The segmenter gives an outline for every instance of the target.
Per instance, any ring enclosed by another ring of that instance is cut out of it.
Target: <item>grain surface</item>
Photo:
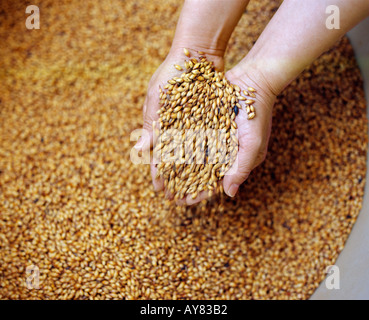
[[[95,1],[35,1],[41,12],[41,30],[25,30],[25,8],[28,2],[4,0],[0,5],[0,258],[0,299],[250,299],[307,299],[325,276],[326,266],[333,264],[343,247],[361,207],[366,172],[367,124],[362,82],[350,43],[344,39],[320,58],[283,92],[276,104],[269,153],[265,162],[255,170],[234,200],[223,196],[190,208],[176,207],[154,193],[148,166],[130,164],[129,153],[134,143],[129,141],[130,132],[142,125],[141,110],[150,76],[164,59],[169,49],[180,10],[178,1],[109,0]],[[252,1],[232,38],[227,55],[227,68],[234,66],[250,48],[278,6],[278,1]],[[36,265],[40,271],[40,289],[26,289],[26,267]]]

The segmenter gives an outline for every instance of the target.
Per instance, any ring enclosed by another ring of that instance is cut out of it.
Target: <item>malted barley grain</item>
[[[62,5],[57,1],[43,0],[41,28],[25,35],[24,16],[25,1],[0,1],[0,11],[6,12],[0,23],[0,60],[6,73],[2,74],[0,90],[0,299],[307,299],[324,278],[326,267],[333,264],[342,249],[361,208],[366,177],[367,127],[365,99],[360,74],[349,42],[345,37],[331,50],[323,55],[278,97],[273,114],[273,124],[268,155],[264,163],[254,170],[235,199],[220,194],[210,201],[186,208],[176,206],[154,191],[148,166],[131,164],[129,155],[134,142],[129,140],[131,132],[142,126],[142,112],[148,81],[157,67],[166,57],[179,15],[180,3],[176,0],[137,0],[65,1]],[[262,0],[250,3],[231,39],[226,61],[226,70],[233,66],[257,38],[279,5],[278,1]],[[25,285],[26,267],[37,265],[40,272],[40,289],[28,290]],[[181,84],[164,84],[163,91],[188,85],[193,95],[201,95],[205,81],[196,86],[186,80]],[[180,166],[182,173],[176,184],[195,177],[195,168]],[[195,120],[186,115],[193,107],[181,109],[183,123],[195,129]],[[234,88],[227,88],[219,104],[226,103]],[[218,169],[215,164],[211,171],[201,171],[207,180]],[[202,108],[213,109],[206,92]],[[233,119],[227,117],[227,110],[219,108],[229,127]],[[208,64],[200,73],[213,68]]]

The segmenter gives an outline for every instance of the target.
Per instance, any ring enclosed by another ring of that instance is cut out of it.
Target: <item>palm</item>
[[[147,130],[150,130],[154,121],[157,121],[159,117],[157,112],[160,108],[159,99],[159,88],[163,89],[169,79],[180,76],[183,71],[177,70],[173,65],[178,65],[183,67],[184,61],[189,59],[183,54],[183,50],[173,54],[170,54],[157,70],[150,81],[148,91],[144,105],[144,120]],[[161,190],[164,188],[163,179],[155,179],[157,171],[155,163],[151,163],[151,172],[153,183],[155,190]],[[223,70],[224,66],[224,62],[223,57],[216,56],[212,56],[205,54],[209,60],[213,61],[215,66],[219,70]],[[197,58],[199,54],[193,54],[192,58]],[[200,193],[201,198],[206,198],[205,195]],[[189,49],[191,53],[196,53],[196,51]],[[167,197],[171,198],[171,194],[167,194]],[[198,198],[196,202],[200,201]]]
[[[232,195],[233,192],[229,191],[232,185],[240,185],[254,168],[262,162],[265,156],[271,128],[271,113],[275,97],[266,93],[252,81],[250,77],[243,77],[235,76],[237,73],[237,67],[226,73],[227,79],[233,84],[237,84],[240,88],[245,89],[249,86],[253,86],[257,88],[257,96],[254,104],[257,116],[251,120],[247,119],[247,114],[244,108],[240,109],[236,121],[238,128],[239,151],[236,162],[224,178],[222,182],[226,193]],[[174,65],[183,65],[186,58],[183,53],[169,55],[153,76],[150,82],[144,108],[145,115],[144,116],[148,128],[152,126],[152,122],[158,119],[157,111],[160,107],[159,102],[159,87],[163,89],[169,78],[180,76],[183,71],[175,70]],[[190,205],[199,202],[209,197],[207,192],[201,192],[196,199],[192,199],[191,194],[177,202],[180,204],[185,204]],[[153,183],[156,190],[162,190],[164,186],[162,179],[155,179],[157,171],[155,165],[151,163],[151,172],[153,179]],[[213,61],[218,70],[222,70],[224,65],[222,57],[208,57],[208,59]],[[170,198],[173,196],[166,194]]]

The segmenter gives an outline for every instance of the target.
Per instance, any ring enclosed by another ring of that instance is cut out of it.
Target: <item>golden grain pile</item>
[[[218,183],[235,162],[238,150],[237,125],[235,121],[239,111],[242,107],[240,103],[244,102],[249,121],[254,118],[256,113],[253,105],[256,91],[252,86],[243,91],[238,85],[231,84],[225,77],[224,72],[216,70],[212,62],[207,60],[203,53],[199,52],[200,57],[184,61],[185,72],[180,76],[169,79],[163,90],[159,88],[160,97],[159,124],[158,140],[154,150],[158,163],[156,177],[164,179],[164,187],[176,200],[181,199],[190,194],[193,200],[204,190],[210,194],[222,192],[222,185]],[[184,54],[188,57],[192,56],[188,49],[184,48]],[[183,71],[181,66],[175,65],[176,70]]]
[[[344,244],[361,207],[366,172],[367,128],[362,83],[349,42],[345,39],[318,60],[284,91],[276,103],[269,152],[266,161],[252,173],[235,198],[220,196],[190,208],[174,206],[153,191],[149,166],[131,164],[129,156],[134,141],[130,141],[130,132],[142,126],[142,109],[148,81],[168,52],[181,5],[177,0],[127,1],[109,0],[75,2],[47,0],[33,3],[40,6],[41,30],[25,30],[25,1],[0,1],[0,52],[0,299],[143,299],[147,298],[184,299],[267,299],[304,299],[310,296],[323,278],[326,267],[334,263]],[[277,1],[252,1],[231,40],[227,57],[227,68],[234,66],[252,45],[277,7]],[[40,272],[40,289],[26,289],[26,267],[36,265]]]

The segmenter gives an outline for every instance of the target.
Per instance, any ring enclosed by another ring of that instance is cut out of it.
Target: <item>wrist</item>
[[[217,70],[224,70],[224,61],[223,57],[224,55],[224,51],[214,49],[192,42],[186,42],[179,42],[173,43],[173,44],[168,55],[167,59],[172,60],[172,58],[175,60],[184,60],[191,59],[184,55],[184,47],[190,52],[191,58],[197,58],[201,55],[205,55],[208,60],[213,62]]]
[[[177,26],[174,40],[172,46],[174,51],[179,48],[188,47],[198,51],[202,51],[209,55],[223,58],[230,37],[242,14],[249,0],[228,0],[224,1],[204,0],[185,0]]]
[[[174,38],[172,45],[171,52],[183,52],[183,48],[187,48],[197,52],[203,52],[208,55],[215,57],[223,58],[226,50],[227,44],[226,42],[222,41],[216,37],[208,38],[204,38],[200,36],[194,37],[190,35],[189,36],[183,35],[179,35]]]

